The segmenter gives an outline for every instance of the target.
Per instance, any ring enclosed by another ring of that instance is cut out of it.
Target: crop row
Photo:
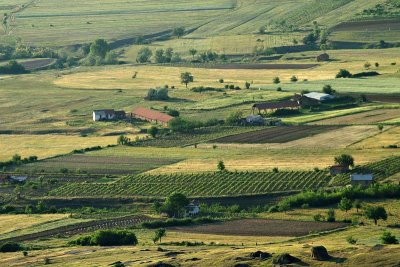
[[[166,196],[173,192],[180,192],[190,196],[229,196],[287,191],[312,189],[316,189],[327,186],[331,178],[324,172],[312,172],[298,171],[296,172],[227,172],[184,174],[156,175],[145,175],[127,176],[113,183],[105,184],[81,183],[71,183],[58,188],[50,192],[51,195],[64,197],[83,196],[127,196],[131,195],[154,196]]]

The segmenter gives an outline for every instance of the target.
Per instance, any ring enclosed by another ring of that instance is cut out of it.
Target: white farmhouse
[[[102,121],[109,120],[124,119],[126,116],[124,111],[116,111],[113,109],[105,109],[103,110],[94,110],[93,113],[93,121]]]
[[[315,92],[311,92],[304,95],[305,96],[309,98],[317,100],[322,102],[325,101],[335,98],[335,96],[333,95],[322,93]]]
[[[200,208],[199,204],[193,201],[194,202],[191,202],[187,207],[186,205],[185,213],[185,217],[192,217],[198,215],[200,212]]]

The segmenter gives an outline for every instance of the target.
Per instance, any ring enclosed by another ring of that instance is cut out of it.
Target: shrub
[[[19,251],[23,249],[21,245],[17,243],[13,242],[9,242],[2,244],[0,247],[0,252],[15,252]]]
[[[96,232],[90,236],[86,236],[78,238],[78,239],[72,242],[75,244],[85,246],[91,245],[106,246],[114,246],[133,245],[137,245],[138,241],[135,235],[132,231],[124,230],[101,230]]]
[[[349,71],[345,69],[341,69],[336,76],[336,78],[351,78],[352,76],[352,75]]]
[[[248,89],[250,88],[251,84],[248,82],[245,83],[245,88]]]
[[[224,83],[224,79],[219,79],[219,83]]]
[[[384,245],[385,244],[397,244],[399,243],[397,239],[391,232],[387,231],[386,231],[382,234],[381,239]]]
[[[292,76],[291,79],[292,82],[297,82],[298,80],[299,79],[295,76]]]
[[[279,87],[277,89],[278,92],[282,91],[282,89],[283,88]]]
[[[280,82],[280,78],[278,77],[274,77],[273,80],[274,85],[275,84],[279,84]]]
[[[318,222],[323,220],[323,216],[321,214],[317,214],[313,216],[314,221]]]
[[[19,64],[17,61],[13,60],[6,65],[2,66],[0,66],[0,74],[19,74],[28,73],[28,72],[23,65]]]
[[[335,213],[334,209],[329,209],[327,212],[327,222],[335,222],[335,220],[336,222]]]
[[[151,100],[149,101],[158,100],[168,100],[169,98],[168,92],[168,88],[159,88],[157,89],[149,89],[145,98],[145,100]]]
[[[167,114],[173,117],[179,117],[180,113],[179,111],[174,109],[169,109],[171,110],[168,110]]]
[[[348,243],[353,245],[357,243],[358,240],[354,238],[351,236],[350,236],[346,238],[346,240]]]

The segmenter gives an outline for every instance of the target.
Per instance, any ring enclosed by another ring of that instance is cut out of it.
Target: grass
[[[394,127],[385,130],[381,133],[372,137],[365,139],[360,142],[357,143],[352,147],[365,149],[366,148],[371,148],[386,147],[390,145],[396,145],[400,146],[400,127]]]

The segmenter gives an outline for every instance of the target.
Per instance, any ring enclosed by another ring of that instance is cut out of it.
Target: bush
[[[83,236],[72,242],[74,244],[84,246],[94,245],[103,246],[116,246],[133,245],[137,245],[138,241],[135,234],[131,231],[125,230],[101,230],[96,232],[90,236]]]
[[[173,117],[179,117],[180,114],[178,110],[173,109],[169,109],[171,110],[168,110],[167,114]]]
[[[149,89],[145,98],[145,100],[151,100],[149,101],[158,100],[167,100],[169,99],[168,90],[167,88],[159,88],[157,89]]]
[[[19,64],[17,61],[13,60],[7,64],[3,66],[0,66],[0,74],[21,74],[28,73],[28,72],[23,65]]]
[[[329,209],[327,212],[327,222],[334,222],[336,221],[335,217],[335,213],[334,209]]]
[[[336,76],[336,78],[351,78],[352,76],[352,75],[349,71],[345,69],[341,69]]]
[[[314,221],[319,222],[323,220],[324,219],[322,215],[321,214],[317,214],[313,216]]]
[[[381,239],[384,245],[385,244],[397,244],[399,243],[397,239],[391,232],[387,231],[385,231],[381,237]]]
[[[351,236],[350,236],[346,238],[346,240],[348,243],[353,245],[357,243],[358,240],[354,238]]]
[[[0,247],[0,252],[14,252],[21,251],[23,249],[21,245],[17,243],[13,242],[9,242],[2,244]]]

